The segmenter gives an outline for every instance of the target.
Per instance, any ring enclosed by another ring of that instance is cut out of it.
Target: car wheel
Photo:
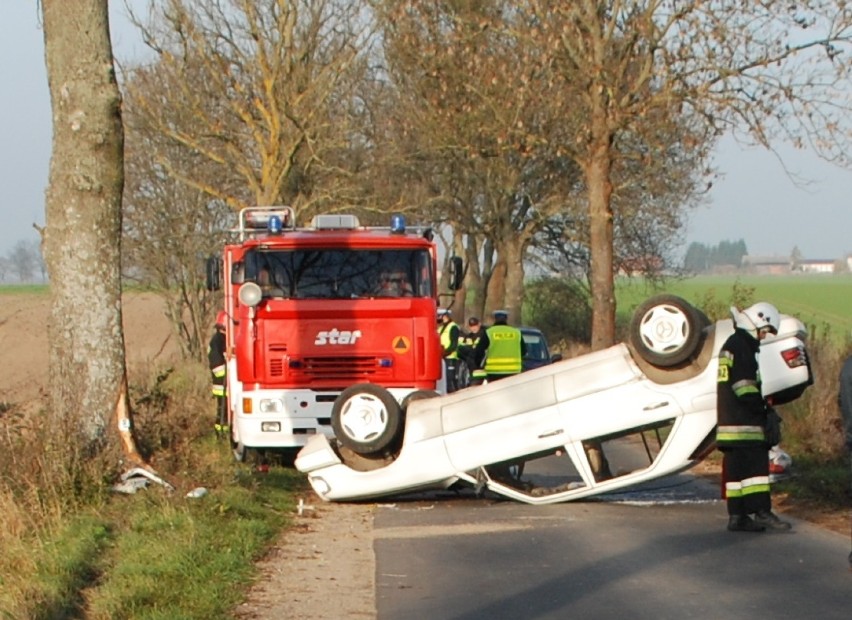
[[[672,295],[660,295],[650,298],[641,304],[634,313],[630,328],[630,336],[632,345],[643,359],[657,367],[669,367],[677,365],[687,360],[695,354],[701,341],[701,333],[705,323],[696,308],[682,298]]]
[[[336,437],[342,445],[358,454],[367,455],[382,451],[394,442],[401,428],[401,408],[392,395],[380,386],[365,383],[351,386],[342,392],[335,401],[332,408],[332,427]]]
[[[437,391],[431,390],[415,390],[407,395],[402,402],[402,411],[406,412],[410,403],[417,400],[439,397],[440,395]]]

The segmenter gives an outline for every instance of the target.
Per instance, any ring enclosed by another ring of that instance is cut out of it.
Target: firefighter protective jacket
[[[757,357],[759,350],[759,340],[755,339],[744,330],[737,328],[722,347],[719,356],[717,391],[717,402],[718,422],[716,439],[718,447],[754,446],[764,444],[764,430],[767,414],[767,407],[761,393],[761,383]]]
[[[226,364],[225,356],[226,340],[224,332],[217,329],[210,341],[208,347],[208,359],[210,371],[212,375],[212,385],[211,389],[214,396],[223,397],[226,392],[225,386]]]

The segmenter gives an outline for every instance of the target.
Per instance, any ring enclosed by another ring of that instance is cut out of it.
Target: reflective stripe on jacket
[[[741,481],[725,481],[725,488],[726,498],[732,499],[739,498],[759,493],[770,493],[770,480],[768,476],[755,476]]]

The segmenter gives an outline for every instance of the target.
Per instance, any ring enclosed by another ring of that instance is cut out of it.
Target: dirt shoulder
[[[324,620],[335,617],[371,619],[376,617],[375,592],[375,558],[373,550],[373,505],[325,503],[315,497],[306,499],[307,507],[295,519],[295,525],[285,532],[265,559],[258,563],[257,581],[248,593],[245,602],[236,609],[235,617],[241,620],[287,618],[291,620]]]

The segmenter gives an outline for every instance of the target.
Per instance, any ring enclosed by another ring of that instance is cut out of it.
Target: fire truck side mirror
[[[210,255],[206,261],[206,287],[208,291],[218,291],[221,285],[220,258],[214,255]]]
[[[449,286],[450,290],[455,291],[459,290],[462,286],[464,277],[464,271],[462,258],[458,256],[453,256],[450,258],[449,269]]]

